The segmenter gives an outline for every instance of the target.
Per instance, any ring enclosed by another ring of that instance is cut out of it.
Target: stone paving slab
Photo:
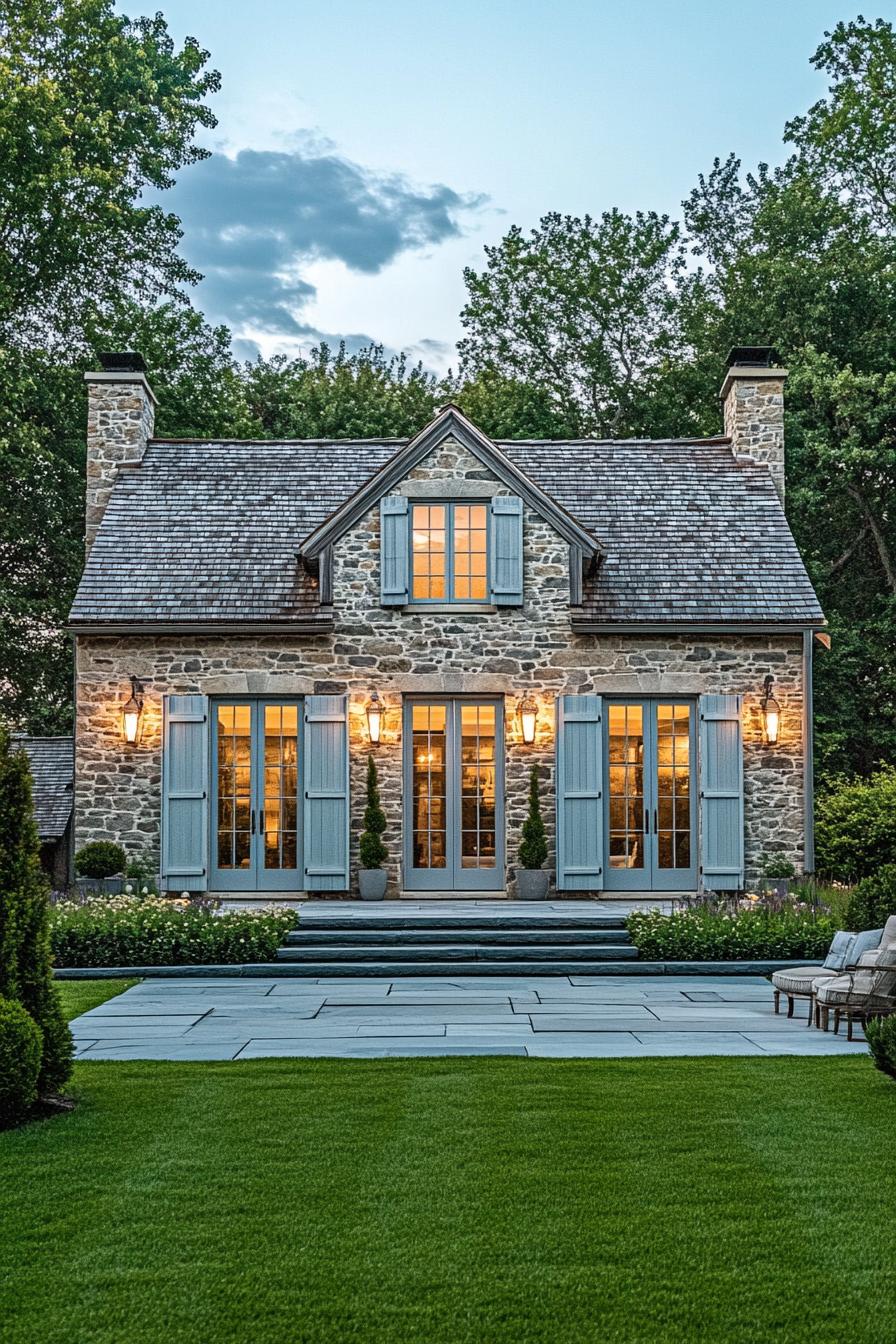
[[[865,1051],[865,1042],[808,1029],[805,1016],[791,1019],[774,1014],[770,984],[755,976],[733,981],[724,975],[627,977],[474,977],[364,981],[343,979],[304,981],[205,979],[196,977],[142,983],[78,1018],[73,1024],[79,1060],[217,1060],[281,1057],[367,1058],[426,1055],[503,1054],[551,1058],[617,1058],[723,1055],[806,1055],[835,1057]]]

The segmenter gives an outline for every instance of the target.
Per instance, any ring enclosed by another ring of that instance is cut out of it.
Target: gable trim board
[[[451,436],[555,528],[559,535],[570,544],[578,544],[588,557],[604,552],[603,544],[528,477],[489,439],[483,434],[455,406],[448,406],[428,425],[394,454],[392,458],[318,528],[307,537],[301,547],[303,556],[313,559],[365,516],[379,500],[389,495],[424,458]]]

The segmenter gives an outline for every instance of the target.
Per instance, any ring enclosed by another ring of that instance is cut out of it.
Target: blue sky
[[[206,139],[213,159],[185,170],[166,202],[185,220],[184,254],[208,275],[194,299],[215,321],[226,321],[240,339],[237,350],[295,351],[325,335],[407,349],[440,371],[453,361],[464,296],[463,267],[481,265],[483,245],[496,242],[513,223],[529,229],[548,211],[594,215],[613,206],[679,213],[679,202],[714,158],[735,150],[746,165],[783,158],[783,123],[825,93],[825,82],[808,63],[825,29],[858,12],[823,0],[758,0],[738,6],[691,0],[458,0],[451,3],[293,0],[170,0],[162,6],[175,40],[191,33],[207,48],[222,77],[222,91],[211,101],[220,124]],[[895,0],[863,12],[896,20]]]

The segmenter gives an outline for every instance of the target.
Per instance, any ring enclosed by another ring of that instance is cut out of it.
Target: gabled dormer
[[[524,604],[525,517],[527,510],[549,526],[568,549],[570,604],[581,603],[583,569],[593,570],[602,552],[601,542],[516,465],[454,405],[448,405],[326,520],[307,537],[300,548],[304,565],[319,576],[322,603],[332,599],[333,550],[340,540],[378,505],[380,521],[380,598],[382,606],[415,609],[449,608],[459,612]],[[414,478],[420,464],[447,452],[449,470],[421,479]],[[482,469],[471,475],[457,470],[453,451],[470,456]]]

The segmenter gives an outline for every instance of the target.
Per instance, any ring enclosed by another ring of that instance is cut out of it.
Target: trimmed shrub
[[[22,1120],[34,1104],[38,1094],[38,1079],[41,1066],[42,1046],[41,1033],[28,1012],[17,1002],[3,998],[0,1002],[0,1128],[6,1128]]]
[[[875,1066],[888,1075],[896,1080],[896,1015],[885,1018],[872,1018],[865,1024],[865,1035]]]
[[[75,855],[75,868],[78,875],[92,879],[102,879],[125,873],[127,862],[125,851],[120,845],[110,841],[94,841],[82,846]]]
[[[361,868],[369,870],[380,869],[388,856],[388,851],[381,837],[386,830],[387,822],[385,814],[381,806],[377,770],[374,758],[370,754],[368,761],[366,784],[367,801],[364,816],[364,830],[361,835],[359,845],[359,855]]]
[[[816,864],[818,872],[834,879],[852,881],[874,874],[882,864],[896,864],[896,767],[883,767],[867,780],[840,781],[828,793],[819,795],[816,801]]]
[[[72,968],[212,964],[235,964],[273,961],[286,933],[296,925],[296,915],[290,911],[242,911],[217,914],[209,906],[193,905],[182,906],[161,898],[126,896],[96,896],[81,903],[61,902],[53,907],[51,915],[52,948],[55,965]]]
[[[522,839],[519,852],[519,857],[522,868],[530,870],[537,870],[542,868],[547,859],[548,851],[544,822],[541,815],[540,802],[539,767],[533,763],[530,775],[529,804],[528,814],[522,829]]]
[[[837,927],[833,917],[796,910],[773,911],[760,909],[733,912],[699,909],[664,915],[657,911],[631,913],[627,920],[627,927],[642,959],[649,961],[697,961],[822,959],[826,953]]]
[[[8,733],[0,727],[0,996],[18,1001],[36,1023],[43,1039],[38,1090],[41,1095],[58,1090],[71,1075],[73,1042],[52,978],[49,932],[49,889],[39,863],[39,843],[33,808],[30,772],[26,755],[21,751],[11,751]]]
[[[855,931],[883,928],[890,915],[896,914],[896,865],[889,864],[880,868],[875,875],[862,879],[851,894],[846,911],[846,926]]]

